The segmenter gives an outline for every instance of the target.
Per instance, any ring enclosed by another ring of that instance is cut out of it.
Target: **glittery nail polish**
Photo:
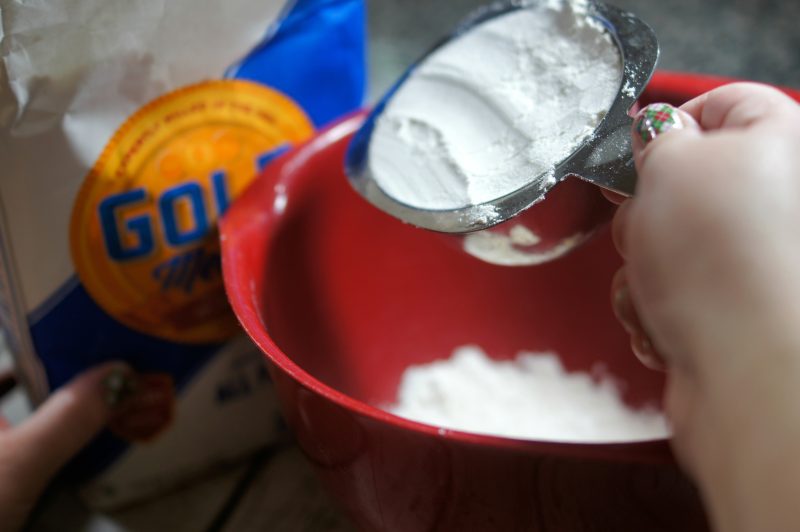
[[[648,144],[658,136],[673,129],[683,129],[684,125],[678,112],[678,109],[669,104],[663,103],[655,103],[647,106],[638,113],[635,119],[633,127],[637,135],[642,141],[644,145]]]

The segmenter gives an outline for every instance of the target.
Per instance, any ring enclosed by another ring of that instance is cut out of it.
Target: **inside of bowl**
[[[394,402],[402,373],[409,366],[449,357],[456,347],[470,344],[479,346],[494,359],[510,359],[521,351],[552,351],[559,354],[567,370],[590,370],[600,364],[621,382],[623,397],[632,407],[659,402],[664,377],[641,366],[630,351],[628,337],[613,317],[609,299],[610,280],[621,263],[606,229],[570,255],[542,266],[517,268],[493,266],[466,255],[440,235],[407,226],[370,206],[351,190],[341,168],[347,139],[326,146],[294,166],[292,176],[283,183],[289,201],[270,241],[261,303],[263,324],[280,349],[314,378],[356,399],[376,406]]]

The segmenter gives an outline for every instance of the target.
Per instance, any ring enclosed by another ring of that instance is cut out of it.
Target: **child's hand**
[[[800,530],[800,512],[796,501],[800,488],[800,293],[800,106],[780,91],[755,84],[734,84],[717,89],[682,106],[680,110],[650,106],[641,112],[633,130],[639,182],[635,198],[622,204],[614,221],[614,239],[627,264],[614,281],[615,309],[632,335],[634,350],[650,366],[664,363],[669,371],[665,405],[673,426],[675,450],[702,489],[712,518],[719,530]]]
[[[111,363],[93,369],[83,374],[51,396],[31,417],[18,427],[8,428],[0,417],[0,528],[4,531],[15,531],[21,528],[45,487],[62,466],[100,431],[133,391],[134,374],[125,364]]]

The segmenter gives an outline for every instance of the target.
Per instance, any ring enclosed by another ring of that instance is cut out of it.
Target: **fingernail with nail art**
[[[684,129],[684,125],[677,108],[665,103],[655,103],[647,106],[638,113],[634,121],[634,130],[645,146],[646,145],[660,135],[674,129]]]
[[[138,387],[136,375],[129,369],[121,367],[112,369],[108,374],[103,381],[106,393],[106,402],[110,408],[114,408],[120,405],[127,399],[137,392]]]

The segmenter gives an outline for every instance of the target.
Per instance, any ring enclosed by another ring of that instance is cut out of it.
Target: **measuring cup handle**
[[[592,139],[583,146],[559,171],[565,175],[575,175],[602,188],[627,196],[632,196],[635,190],[637,179],[632,150],[630,133],[633,119],[628,115],[626,110],[612,108],[605,120]]]

